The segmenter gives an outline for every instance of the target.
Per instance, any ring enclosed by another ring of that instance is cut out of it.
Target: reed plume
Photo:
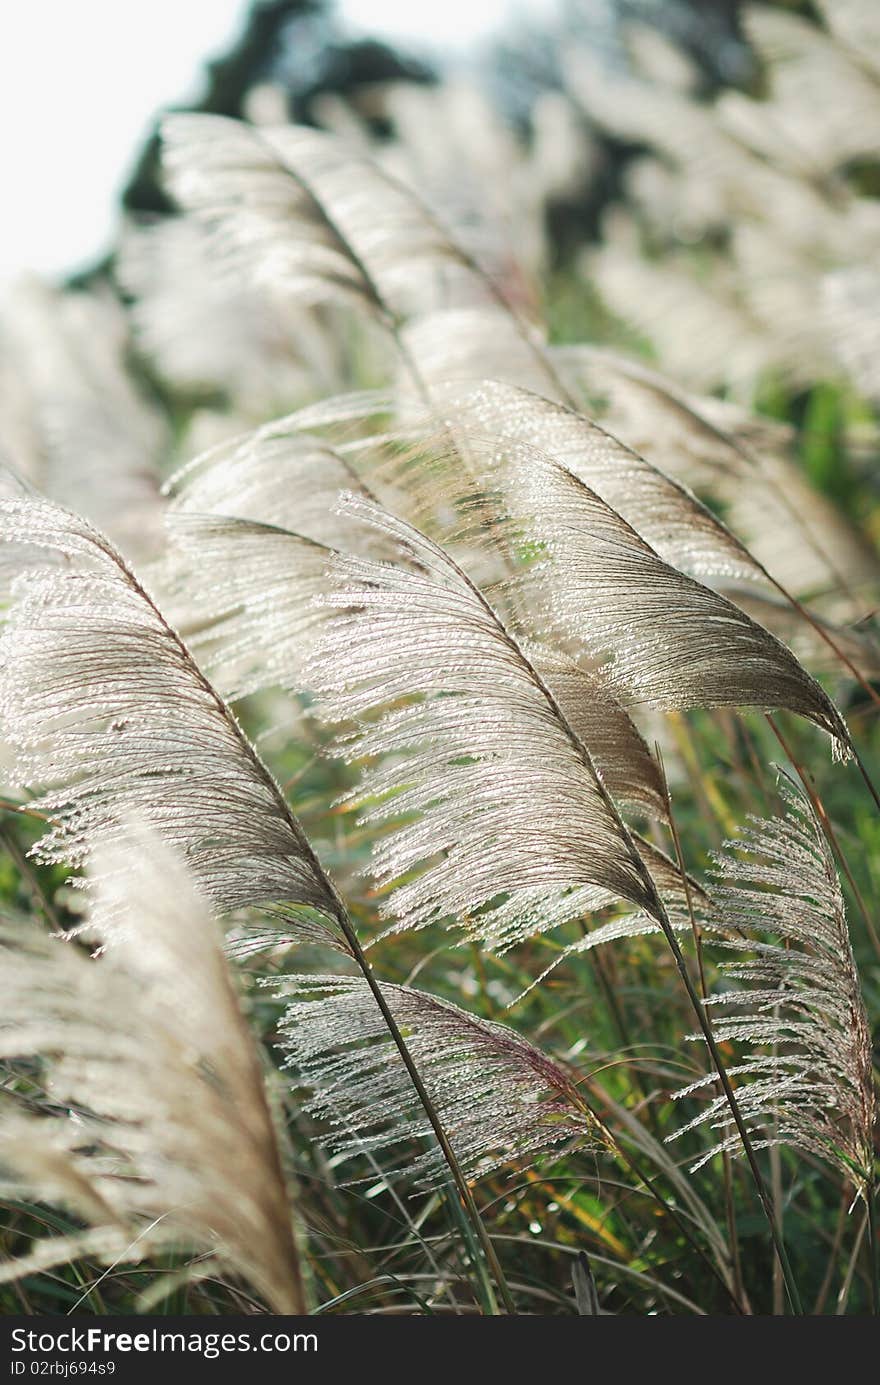
[[[763,1144],[787,1143],[833,1163],[863,1195],[873,1184],[875,1104],[871,1039],[834,858],[809,799],[797,783],[781,772],[779,786],[784,816],[750,820],[748,827],[718,857],[714,920],[727,934],[722,947],[735,956],[722,965],[727,988],[710,999],[717,1040],[745,1046],[741,1061],[730,1070],[737,1076],[737,1099],[744,1118]],[[717,1098],[691,1123],[717,1131],[720,1139],[704,1159],[721,1149],[733,1149],[737,1143],[724,1102]],[[677,1092],[679,1099],[706,1088],[708,1079]]]
[[[246,1279],[275,1313],[307,1312],[303,1273],[291,1220],[292,1207],[258,1053],[232,983],[216,925],[178,858],[156,836],[128,823],[114,843],[95,852],[95,890],[102,915],[114,918],[113,938],[100,955],[91,956],[73,941],[46,934],[35,921],[7,918],[1,924],[3,1008],[0,1049],[8,1064],[33,1063],[28,1106],[38,1090],[53,1115],[28,1115],[8,1096],[0,1120],[0,1163],[6,1196],[28,1195],[67,1208],[89,1226],[75,1236],[40,1240],[27,1255],[0,1265],[0,1279],[7,1281],[82,1255],[97,1254],[109,1263],[136,1262],[170,1247],[209,1255]]]

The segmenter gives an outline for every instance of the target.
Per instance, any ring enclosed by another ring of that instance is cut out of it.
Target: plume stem
[[[643,878],[651,900],[652,911],[664,934],[719,1078],[724,1095],[735,1123],[770,1231],[777,1258],[781,1267],[791,1308],[796,1316],[802,1315],[802,1306],[784,1243],[779,1231],[773,1205],[710,1022],[707,1011],[695,987],[683,953],[665,908],[648,869],[641,860],[626,826],[621,822],[621,828],[629,837],[632,847],[642,866]],[[689,895],[686,872],[679,856],[679,868]],[[680,843],[676,842],[676,850],[680,853]]]
[[[757,1192],[769,1226],[775,1251],[781,1266],[792,1311],[798,1316],[802,1315],[801,1302],[783,1240],[779,1233],[772,1203],[707,1014],[695,987],[662,899],[632,836],[602,778],[593,765],[589,753],[574,733],[552,693],[535,669],[534,675],[559,719],[595,774],[600,792],[627,845],[645,888],[650,910],[659,924],[668,944],[717,1072],[755,1182]],[[680,860],[679,868],[688,890],[686,870]],[[480,598],[490,611],[488,604],[480,593]]]
[[[770,583],[831,650],[842,665],[847,669],[876,706],[880,709],[880,696],[854,663],[839,646],[829,632],[796,597],[780,583],[759,563],[762,572]],[[880,799],[859,758],[854,746],[850,745],[868,788],[876,804],[880,809]]]
[[[686,903],[697,958],[701,995],[704,1007],[708,999],[708,991],[705,974],[701,933],[697,922],[676,819],[660,748],[657,744],[655,752],[660,768],[669,824],[674,846],[675,854],[683,880]],[[744,1297],[736,1220],[733,1195],[732,1162],[729,1151],[723,1150],[722,1157],[726,1218],[728,1227],[730,1266],[737,1300],[742,1301]],[[708,1009],[705,1014],[711,1026]],[[780,1263],[777,1256],[776,1265]]]
[[[795,1315],[800,1316],[803,1312],[799,1295],[783,1240],[780,1234],[771,1200],[719,1049],[699,996],[693,984],[683,953],[663,907],[658,897],[660,912],[656,916],[665,935],[719,1078],[727,1102],[730,1109],[754,1179],[759,1198],[769,1226],[775,1251],[781,1267],[791,1308]]]
[[[867,1206],[869,1251],[872,1312],[875,1316],[880,1315],[880,1245],[878,1245],[878,1233],[876,1209],[877,1195],[876,1181],[873,1177],[865,1192]]]
[[[22,850],[13,833],[4,825],[0,830],[0,843],[9,855],[20,875],[27,884],[40,912],[44,915],[46,921],[53,932],[60,935],[64,930],[52,900],[43,885],[33,864]]]
[[[414,1061],[362,948],[344,903],[330,880],[328,886],[338,906],[337,920],[352,951],[353,956],[362,973],[409,1075],[450,1171],[456,1188],[497,1285],[507,1313],[516,1316],[516,1310],[494,1247],[482,1221],[470,1188]]]
[[[508,317],[516,332],[542,371],[547,381],[565,404],[577,412],[578,406],[570,390],[547,355],[530,335],[521,317],[508,300],[491,275],[457,238],[452,236],[429,206],[414,188],[404,183],[387,170],[383,169],[385,180],[403,195],[409,197],[430,226],[453,247],[462,264],[484,287],[493,301]]]
[[[533,674],[553,710],[594,773],[600,793],[626,844],[644,885],[650,909],[663,931],[720,1080],[724,1094],[738,1131],[770,1230],[775,1251],[781,1266],[792,1311],[799,1317],[802,1313],[801,1302],[783,1240],[779,1233],[772,1203],[707,1014],[695,987],[667,912],[650,872],[643,859],[632,836],[589,753],[574,733],[552,693],[538,671],[533,669]],[[686,871],[680,860],[679,868],[688,890]],[[487,610],[495,616],[482,594],[477,593]],[[519,650],[518,645],[507,635],[512,644]]]

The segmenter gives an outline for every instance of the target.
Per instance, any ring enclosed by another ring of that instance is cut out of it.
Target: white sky
[[[496,27],[512,7],[511,0],[340,0],[339,8],[351,28],[369,32],[385,32],[399,38],[416,42],[428,38],[449,47],[461,47]],[[524,8],[533,8],[536,0],[525,0]]]
[[[0,286],[25,268],[46,274],[62,274],[90,262],[109,246],[116,219],[116,200],[157,109],[193,96],[200,88],[199,72],[205,59],[223,51],[239,30],[248,8],[247,0],[16,0],[0,0]],[[460,48],[492,28],[510,7],[510,0],[339,0],[351,29],[413,40],[429,40]],[[547,0],[519,0],[522,8],[535,9]]]
[[[243,0],[21,0],[0,5],[0,180],[3,208],[0,218],[0,282],[26,267],[43,273],[64,272],[90,260],[107,247],[115,220],[115,201],[157,108],[198,91],[198,65],[207,55],[221,50],[235,33],[246,6]]]

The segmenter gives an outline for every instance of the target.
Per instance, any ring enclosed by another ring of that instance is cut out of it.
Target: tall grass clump
[[[458,89],[384,93],[397,133],[386,145],[330,107],[347,132],[179,114],[164,122],[164,168],[175,216],[122,231],[112,284],[68,291],[23,284],[0,320],[3,833],[0,1172],[5,1207],[0,1284],[10,1311],[488,1314],[733,1314],[878,1312],[875,1061],[880,945],[872,904],[880,872],[876,506],[868,460],[876,449],[875,338],[865,317],[878,206],[863,165],[880,133],[880,75],[858,43],[870,5],[822,6],[824,26],[758,6],[746,21],[765,73],[754,93],[698,97],[684,62],[636,34],[624,95],[580,53],[568,54],[567,90],[545,108],[527,150],[485,118],[462,157],[517,173],[503,207],[465,178],[466,208],[444,193],[460,127],[449,121],[445,159],[418,165],[426,128],[466,99]],[[596,153],[588,120],[645,147],[598,244],[553,270],[543,227],[546,201],[586,176]],[[831,102],[810,110],[809,160],[797,138],[806,88],[816,70],[848,92],[846,121]],[[601,299],[651,342],[653,360],[624,349],[633,337],[598,306]],[[555,171],[537,156],[552,133]],[[521,218],[522,262],[508,255]]]

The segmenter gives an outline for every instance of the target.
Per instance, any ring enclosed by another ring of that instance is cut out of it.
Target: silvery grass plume
[[[845,662],[853,673],[870,676],[877,666],[878,647],[869,630],[852,629],[803,610],[769,571],[693,493],[588,417],[527,391],[485,380],[478,385],[450,387],[437,393],[455,423],[451,426],[466,447],[468,422],[500,442],[525,442],[561,462],[632,526],[666,563],[709,583],[794,650],[811,668],[838,673]],[[794,488],[788,483],[793,461],[779,456],[776,476],[771,476],[769,458],[753,458],[749,448],[668,395],[665,402],[674,412],[673,432],[679,438],[691,431],[708,444],[715,469],[727,452],[730,471],[723,473],[720,489],[739,527],[755,536],[762,553],[773,552],[773,571],[794,573],[800,590],[810,574],[815,582],[865,584],[880,577],[880,564],[861,534],[799,475]],[[847,554],[834,562],[848,570],[835,581],[816,548],[819,533],[824,551]],[[650,371],[642,381],[635,366],[637,388],[642,383],[655,401],[664,383]],[[654,410],[648,401],[646,427],[662,416],[663,404]],[[781,604],[770,587],[786,595],[788,606]]]
[[[447,1001],[406,986],[385,986],[385,993],[467,1177],[477,1178],[505,1165],[529,1160],[567,1140],[590,1144],[597,1130],[571,1077],[558,1064],[510,1028],[474,1016]],[[282,995],[292,997],[280,1025],[281,1043],[296,1085],[313,1091],[306,1108],[329,1127],[331,1148],[351,1159],[367,1149],[405,1160],[397,1169],[425,1185],[443,1178],[444,1165],[434,1149],[412,1157],[410,1145],[426,1141],[429,1131],[413,1100],[406,1075],[362,979],[333,976],[284,978],[280,983]]]
[[[727,265],[715,263],[712,275],[697,280],[683,253],[669,253],[661,266],[642,255],[636,227],[624,212],[616,219],[604,218],[600,247],[590,257],[584,272],[599,288],[603,302],[616,317],[653,344],[662,368],[694,390],[705,391],[727,387],[741,397],[755,390],[760,378],[774,369],[773,340],[735,299]],[[805,382],[800,372],[787,383],[804,387]]]
[[[693,494],[588,417],[531,391],[486,378],[469,386],[453,386],[438,392],[452,427],[465,449],[471,432],[503,448],[522,443],[564,465],[636,531],[664,561],[694,576],[759,581],[765,575],[746,549]]]
[[[432,397],[435,387],[458,381],[491,378],[529,389],[553,399],[569,397],[569,392],[557,369],[540,328],[515,319],[506,307],[496,303],[478,303],[464,306],[436,308],[422,313],[407,323],[402,333],[407,359],[415,364],[423,389]],[[421,392],[415,391],[404,368],[397,382],[401,411],[408,404],[418,412],[425,405]]]
[[[231,702],[262,688],[280,687],[296,695],[304,691],[303,667],[324,614],[315,599],[326,585],[325,574],[335,548],[387,559],[399,556],[395,545],[340,514],[337,502],[343,490],[374,498],[350,460],[309,428],[317,425],[345,434],[355,421],[359,432],[378,409],[389,406],[382,397],[366,393],[346,396],[304,409],[221,444],[184,466],[169,482],[170,505],[165,519],[169,540],[161,577],[177,604],[191,647]]]
[[[342,491],[350,491],[394,509],[400,506],[408,517],[432,507],[451,515],[465,488],[478,489],[484,475],[475,475],[455,445],[449,420],[439,419],[422,398],[416,411],[406,410],[407,417],[401,419],[393,392],[357,391],[323,400],[214,446],[179,469],[166,485],[173,529],[178,513],[231,516],[272,524],[323,543],[369,556],[396,557],[396,549],[382,536],[351,520],[336,504]],[[418,496],[427,497],[420,508]]]
[[[785,816],[768,819],[751,818],[749,827],[718,857],[713,919],[726,931],[725,949],[740,955],[723,965],[730,989],[710,998],[716,1040],[747,1046],[740,1063],[728,1071],[737,1078],[737,1098],[744,1120],[764,1146],[785,1142],[833,1164],[864,1194],[873,1180],[875,1107],[871,1036],[846,920],[844,901],[831,851],[805,792],[783,773],[779,785]],[[719,1134],[719,1141],[700,1163],[722,1148],[733,1151],[739,1144],[725,1101],[717,1097],[685,1129],[706,1125]],[[679,1099],[709,1087],[714,1079],[707,1078],[676,1093]]]
[[[858,55],[860,61],[880,76],[880,16],[869,0],[817,0],[817,7],[831,34],[851,52]]]
[[[42,859],[84,864],[98,841],[118,841],[121,820],[133,813],[181,852],[197,887],[220,913],[260,905],[290,917],[294,935],[281,940],[309,939],[346,950],[357,962],[418,1094],[489,1264],[508,1302],[503,1276],[466,1182],[364,954],[346,907],[273,779],[223,701],[201,673],[182,641],[110,544],[80,519],[47,504],[8,502],[0,507],[3,539],[45,548],[68,559],[64,568],[27,569],[18,581],[15,606],[0,644],[0,723],[20,753],[19,776],[26,782],[54,782],[38,802],[55,823],[35,849]]]
[[[846,625],[824,619],[812,610],[807,621],[792,603],[742,584],[725,584],[721,589],[725,595],[755,620],[773,633],[812,672],[835,676],[846,675],[845,664],[864,680],[880,680],[880,644],[875,620],[867,621],[861,626]]]
[[[692,395],[658,372],[606,350],[584,345],[547,348],[537,337],[530,338],[508,313],[491,304],[435,312],[415,320],[403,332],[409,354],[440,415],[454,429],[456,415],[448,406],[477,379],[488,377],[568,406],[573,415],[582,409],[591,421],[674,482],[697,490],[729,524],[717,526],[718,552],[698,554],[706,567],[694,568],[665,552],[657,539],[670,538],[657,527],[644,536],[675,564],[724,586],[724,548],[729,552],[728,578],[766,579],[794,597],[820,601],[825,615],[833,619],[857,620],[869,609],[880,580],[880,562],[864,535],[825,497],[810,485],[792,454],[791,431],[723,401]],[[590,440],[584,420],[584,452],[574,451],[574,426],[569,419],[569,434],[562,443],[567,464],[616,508],[621,508],[598,483],[597,434]],[[417,428],[424,415],[424,402],[403,379],[398,388],[400,420]],[[494,425],[501,434],[515,432],[547,451],[555,450],[536,436],[529,438],[527,422],[500,413]],[[707,541],[706,511],[694,515],[694,531]],[[611,468],[603,477],[605,488],[614,482]],[[642,516],[650,519],[650,507],[642,507]],[[661,509],[669,516],[670,496]],[[687,541],[686,526],[676,536]],[[632,461],[621,470],[632,475]],[[623,515],[640,528],[625,508]]]
[[[163,154],[166,182],[177,203],[211,231],[219,261],[234,279],[243,274],[259,285],[272,286],[295,302],[310,304],[338,300],[381,314],[382,308],[375,291],[318,202],[286,166],[265,128],[259,129],[224,117],[186,114],[170,116],[163,125]]]
[[[339,396],[305,408],[223,441],[181,467],[166,484],[173,530],[177,530],[176,516],[205,514],[249,520],[282,528],[325,545],[356,549],[375,540],[337,513],[336,502],[341,491],[350,490],[375,499],[351,458],[353,431],[361,435],[357,450],[364,446],[362,434],[376,415],[390,410],[390,399],[370,391]],[[327,430],[330,439],[317,430]]]
[[[774,579],[786,590],[805,598],[831,619],[857,622],[873,609],[880,586],[880,562],[872,543],[846,515],[811,485],[791,449],[764,453],[757,464],[743,471],[736,485],[729,476],[720,491],[730,522]]]
[[[38,859],[84,865],[97,843],[116,839],[121,818],[134,813],[181,852],[198,888],[221,914],[255,905],[296,911],[299,932],[340,947],[340,903],[276,784],[226,706],[124,560],[87,522],[47,503],[10,501],[0,505],[0,535],[7,542],[29,544],[66,560],[60,565],[30,565],[15,582],[14,600],[0,644],[0,726],[18,755],[17,781],[30,787],[47,786],[34,804],[53,824],[33,850]]]
[[[26,1256],[0,1265],[0,1283],[93,1253],[113,1265],[173,1249],[210,1256],[246,1279],[274,1313],[305,1313],[307,1306],[287,1190],[259,1057],[222,954],[218,929],[177,856],[154,835],[129,824],[115,844],[96,853],[96,893],[105,898],[101,912],[117,919],[110,945],[97,957],[60,936],[47,936],[33,921],[0,921],[3,996],[0,1052],[13,1073],[18,1060],[27,1062],[29,1092],[36,1085],[56,1115],[28,1116],[9,1097],[0,1116],[0,1165],[4,1197],[30,1197],[65,1207],[89,1227],[70,1236],[44,1238]]]
[[[334,559],[328,605],[339,613],[324,626],[306,676],[320,695],[319,712],[333,723],[354,723],[354,732],[342,736],[339,749],[351,758],[375,760],[357,797],[369,822],[405,821],[375,847],[373,874],[383,888],[427,863],[421,875],[397,885],[386,904],[395,929],[423,927],[435,919],[451,918],[494,946],[507,946],[621,898],[653,913],[661,908],[656,888],[682,892],[681,876],[669,860],[643,842],[637,849],[609,794],[634,787],[641,808],[663,813],[655,766],[634,726],[619,708],[612,720],[606,714],[610,700],[595,678],[573,666],[567,669],[566,704],[579,710],[577,732],[543,677],[486,599],[449,555],[407,523],[352,495],[343,502],[346,511],[394,538],[410,559],[405,567],[342,554]]]
[[[629,667],[637,666],[642,683],[637,694],[625,686],[623,696],[661,706],[716,705],[775,705],[775,699],[847,735],[829,700],[780,643],[737,608],[659,560],[620,516],[602,503],[601,492],[671,559],[690,567],[730,576],[761,576],[761,569],[742,546],[685,490],[574,412],[509,386],[487,383],[469,391],[450,387],[445,393],[449,430],[461,443],[452,460],[458,486],[468,468],[483,476],[500,475],[521,513],[536,515],[532,525],[551,549],[565,528],[554,511],[547,512],[548,476],[554,485],[578,484],[573,475],[518,439],[543,436],[547,446],[579,468],[596,490],[581,484],[574,498],[583,510],[576,548],[564,571],[575,574],[588,558],[603,564],[603,583],[593,582],[586,608],[619,615],[611,631],[591,622],[591,655],[612,656],[611,681],[621,673],[623,635],[635,649]],[[242,444],[231,469],[222,451],[218,461],[195,469],[195,504],[200,502],[200,476],[207,481],[206,503],[211,504],[213,490],[231,486],[230,501],[247,492],[247,476],[253,469],[259,478],[266,450],[257,437]],[[398,451],[389,462],[405,512],[421,524],[440,497],[430,464],[413,467]],[[258,589],[233,613],[230,634],[239,629],[256,656],[257,667],[271,663],[278,637],[272,609],[261,609]],[[669,612],[683,607],[700,638],[681,647],[698,661],[673,684],[668,670],[670,637],[665,647],[655,602],[665,587]],[[621,632],[618,600],[610,601],[610,559],[619,562],[624,544],[632,551],[626,576],[629,615],[638,570],[644,590],[633,627]],[[279,595],[286,589],[294,621],[301,566],[296,554],[298,540],[277,538],[276,551],[285,556],[287,577],[277,574]],[[204,556],[218,580],[227,561],[234,533],[219,526]],[[731,629],[745,655],[743,668],[732,667],[727,644]],[[205,586],[215,613],[224,582],[209,578]],[[468,430],[474,419],[488,433],[476,448]],[[556,576],[559,565],[549,565],[551,604],[558,595]],[[449,491],[449,466],[439,466],[441,488]],[[185,473],[182,480],[182,503],[193,503]],[[285,684],[298,691],[300,671],[297,667]],[[399,479],[405,470],[409,476],[409,495]],[[623,714],[619,708],[614,733],[618,735]],[[481,515],[487,533],[491,515]],[[713,639],[716,648],[715,667],[710,654]],[[380,538],[390,535],[378,525]]]
[[[374,392],[342,396],[305,409],[220,445],[180,470],[169,484],[172,510],[237,515],[271,523],[344,549],[395,557],[377,536],[339,515],[333,502],[343,488],[374,496],[421,527],[452,508],[458,491],[485,486],[489,472],[499,468],[484,455],[494,441],[535,443],[561,460],[626,519],[672,565],[708,579],[754,616],[758,593],[739,598],[742,580],[776,583],[772,574],[683,486],[586,417],[529,391],[491,381],[453,383],[432,381],[437,417],[426,418],[424,404],[408,408],[381,433],[363,433],[370,421],[393,410],[391,398]],[[660,376],[643,381],[633,365],[635,404],[646,392],[644,432],[657,425],[648,452],[659,452],[664,467],[694,440],[712,459],[710,487],[701,474],[690,478],[728,503],[733,492],[752,488],[754,514],[769,510],[775,521],[774,568],[796,569],[799,589],[813,578],[832,580],[809,526],[824,533],[824,547],[847,554],[848,579],[864,583],[877,565],[862,541],[846,543],[846,523],[818,496],[815,507],[805,503],[791,520],[750,462],[744,447],[677,398]],[[826,650],[833,644],[864,672],[877,658],[869,636],[804,615],[798,646],[818,669],[828,666]],[[220,601],[224,584],[193,571],[192,593],[213,608]],[[769,627],[787,641],[793,622],[768,605]],[[771,547],[769,524],[744,526],[756,534],[764,554]],[[411,438],[421,438],[425,451],[417,467],[404,448]],[[628,400],[631,371],[609,359]],[[719,459],[728,454],[729,471],[718,477]],[[476,428],[477,438],[469,468],[469,434]],[[437,438],[438,416],[446,427],[446,437]],[[438,534],[447,543],[451,535],[448,523]],[[738,521],[747,502],[734,502]],[[311,429],[330,432],[332,445]],[[604,356],[583,348],[583,356]],[[791,547],[791,563],[781,556]]]
[[[22,280],[7,297],[0,313],[0,360],[7,355],[14,370],[20,428],[10,426],[0,386],[3,458],[56,503],[74,506],[107,531],[130,555],[143,559],[155,553],[162,532],[158,468],[169,442],[167,422],[136,385],[126,364],[130,345],[127,315],[110,292],[54,290],[36,280]]]
[[[183,208],[214,229],[220,251],[232,264],[284,289],[300,301],[322,302],[340,299],[387,324],[418,309],[427,292],[430,301],[441,286],[460,293],[462,278],[473,295],[474,279],[463,254],[417,199],[362,153],[331,134],[300,126],[254,128],[220,116],[178,115],[167,117],[162,126],[165,170],[170,189]]]
[[[309,520],[318,489],[322,512],[330,497],[319,485],[323,450],[299,451],[295,415],[275,428],[262,429],[235,445],[231,457],[224,447],[181,472],[173,482],[174,501],[168,520],[171,535],[170,566],[185,580],[188,609],[202,623],[191,636],[192,645],[209,660],[212,671],[232,700],[248,691],[278,686],[297,694],[305,689],[310,648],[330,608],[308,598],[320,595],[322,577],[339,555],[276,527],[190,513],[201,508],[278,511],[295,518],[301,505]],[[370,437],[351,443],[370,479],[369,489],[352,469],[329,468],[328,489],[350,474],[358,484],[356,494],[367,501],[377,480],[380,494],[392,496],[397,514],[440,533],[450,553],[466,562],[471,581],[495,580],[520,562],[516,550],[507,548],[503,520],[494,511],[492,496],[477,489],[484,467],[469,468],[467,449],[451,446],[448,432],[439,437],[427,421],[417,429],[422,441],[408,446],[412,427],[400,431],[391,446]],[[629,716],[603,688],[600,677],[535,637],[541,620],[535,619],[520,631],[530,662],[550,685],[571,726],[585,739],[621,801],[663,818],[665,809],[658,768]],[[364,524],[360,516],[337,504],[322,526],[348,552],[405,563],[413,556],[393,528]],[[335,418],[351,417],[374,400],[330,401]],[[282,494],[267,462],[276,455],[290,478]],[[527,583],[524,578],[515,605],[527,609]],[[244,661],[248,674],[237,673]]]
[[[861,393],[876,404],[880,399],[880,335],[877,328],[880,315],[880,276],[874,266],[857,265],[850,268],[845,267],[826,276],[822,285],[822,307],[833,349],[844,370]]]
[[[805,17],[753,5],[745,7],[744,22],[747,37],[764,62],[766,82],[761,101],[750,99],[742,93],[725,92],[719,101],[720,111],[744,142],[798,174],[822,179],[858,159],[876,155],[876,134],[880,126],[880,71],[868,55],[867,69],[861,50],[854,50],[845,38],[840,43],[830,22],[836,3],[819,5],[831,33]],[[828,103],[815,103],[815,91],[820,84],[832,98]],[[868,0],[863,0],[858,8],[867,20],[873,7]]]
[[[430,394],[430,373],[423,377],[420,355],[412,351],[406,327],[435,312],[489,306],[511,350],[529,358],[545,392],[556,381],[541,348],[493,280],[437,219],[413,188],[399,182],[360,150],[331,134],[300,126],[254,128],[216,116],[172,115],[163,122],[164,165],[171,193],[187,212],[212,229],[221,262],[306,303],[341,302],[391,333],[406,377],[421,399]]]
[[[746,6],[742,21],[762,69],[760,96],[724,89],[709,103],[695,92],[669,91],[650,79],[610,80],[587,55],[574,55],[566,61],[567,77],[586,111],[609,132],[654,151],[631,164],[623,177],[629,212],[615,207],[605,218],[605,244],[585,258],[585,269],[607,303],[651,339],[661,361],[682,379],[701,389],[727,383],[750,389],[767,368],[798,386],[836,377],[853,362],[846,338],[873,340],[876,285],[861,304],[851,295],[843,312],[834,288],[840,274],[854,286],[873,278],[878,249],[877,201],[861,173],[862,162],[873,157],[880,137],[880,75],[868,43],[855,51],[851,35],[876,32],[869,0],[838,19],[835,5],[822,6],[826,30],[808,18],[765,5]],[[702,241],[699,275],[682,241]],[[870,367],[857,377],[868,393],[877,390],[877,375]]]
[[[575,397],[613,433],[668,475],[693,488],[724,516],[734,532],[773,580],[798,598],[833,600],[831,609],[846,618],[859,618],[872,603],[880,580],[880,561],[860,530],[826,497],[811,486],[793,454],[793,430],[727,402],[690,393],[656,370],[603,349],[579,345],[553,349],[553,362]]]
[[[259,689],[279,687],[295,695],[307,690],[309,656],[330,609],[319,600],[326,576],[339,554],[276,526],[190,513],[201,508],[255,509],[296,515],[301,494],[306,515],[311,515],[311,458],[325,455],[311,448],[307,462],[283,423],[281,436],[262,429],[236,446],[231,460],[223,447],[191,470],[185,467],[173,484],[176,499],[167,519],[171,538],[168,566],[183,589],[193,626],[189,641],[231,701]],[[359,451],[372,453],[366,469],[382,494],[393,494],[396,510],[415,522],[427,522],[440,531],[451,551],[467,559],[471,576],[499,577],[498,551],[513,564],[517,556],[504,547],[503,525],[491,511],[490,499],[477,493],[462,450],[449,447],[446,435],[407,448],[403,431],[392,448],[368,438],[356,444]],[[586,737],[622,801],[660,818],[666,813],[658,768],[628,714],[603,690],[600,679],[574,663],[562,649],[540,644],[523,631],[530,661],[550,685],[570,724]],[[412,556],[393,531],[366,524],[337,503],[323,525],[346,551],[406,563]],[[290,482],[275,505],[276,479],[262,480],[265,465],[277,446],[279,459],[289,461]],[[369,501],[371,490],[350,471],[360,497]],[[473,532],[475,515],[488,527],[476,541]],[[335,470],[337,484],[349,472]],[[453,533],[464,521],[465,533]]]
[[[258,691],[276,686],[296,695],[305,691],[304,667],[326,614],[317,601],[327,588],[326,572],[335,552],[324,545],[272,525],[221,516],[179,513],[169,516],[169,541],[163,575],[170,591],[179,595],[181,610],[186,612],[188,645],[227,701],[235,702]]]
[[[529,292],[535,274],[546,267],[549,251],[546,211],[550,199],[578,194],[595,157],[578,116],[560,92],[544,92],[531,104],[529,142],[519,137],[496,106],[472,82],[459,77],[428,85],[406,81],[383,84],[370,113],[381,114],[394,133],[377,140],[366,121],[338,97],[320,99],[316,111],[320,124],[357,138],[384,166],[408,182],[416,182],[427,203],[453,228],[457,240],[499,281],[507,277],[521,297]]]
[[[210,233],[191,217],[170,217],[151,225],[125,227],[116,254],[115,275],[132,300],[129,312],[135,342],[167,387],[190,398],[220,395],[253,422],[275,414],[292,400],[308,396],[317,386],[323,394],[339,387],[341,352],[315,311],[291,300],[270,283],[255,284],[246,275],[234,280],[214,259]]]
[[[335,612],[325,599],[331,573],[346,556],[281,529],[233,519],[188,515],[171,517],[171,559],[183,548],[185,557],[175,571],[187,581],[186,595],[188,611],[198,614],[204,623],[190,635],[190,644],[230,702],[275,687],[295,695],[310,691],[312,659]],[[601,680],[557,649],[519,637],[530,664],[549,685],[570,726],[586,741],[621,802],[661,819],[666,811],[658,765],[628,714],[603,688]],[[413,557],[391,530],[386,536],[402,564]]]
[[[782,707],[799,713],[832,735],[835,752],[846,757],[851,743],[843,720],[824,691],[777,639],[724,597],[663,561],[627,522],[567,468],[531,448],[510,447],[505,453],[505,476],[513,498],[514,513],[529,517],[530,533],[544,543],[548,557],[545,572],[549,609],[554,619],[594,656],[610,658],[605,673],[610,691],[625,704],[643,704],[658,710],[730,706],[768,709]]]

